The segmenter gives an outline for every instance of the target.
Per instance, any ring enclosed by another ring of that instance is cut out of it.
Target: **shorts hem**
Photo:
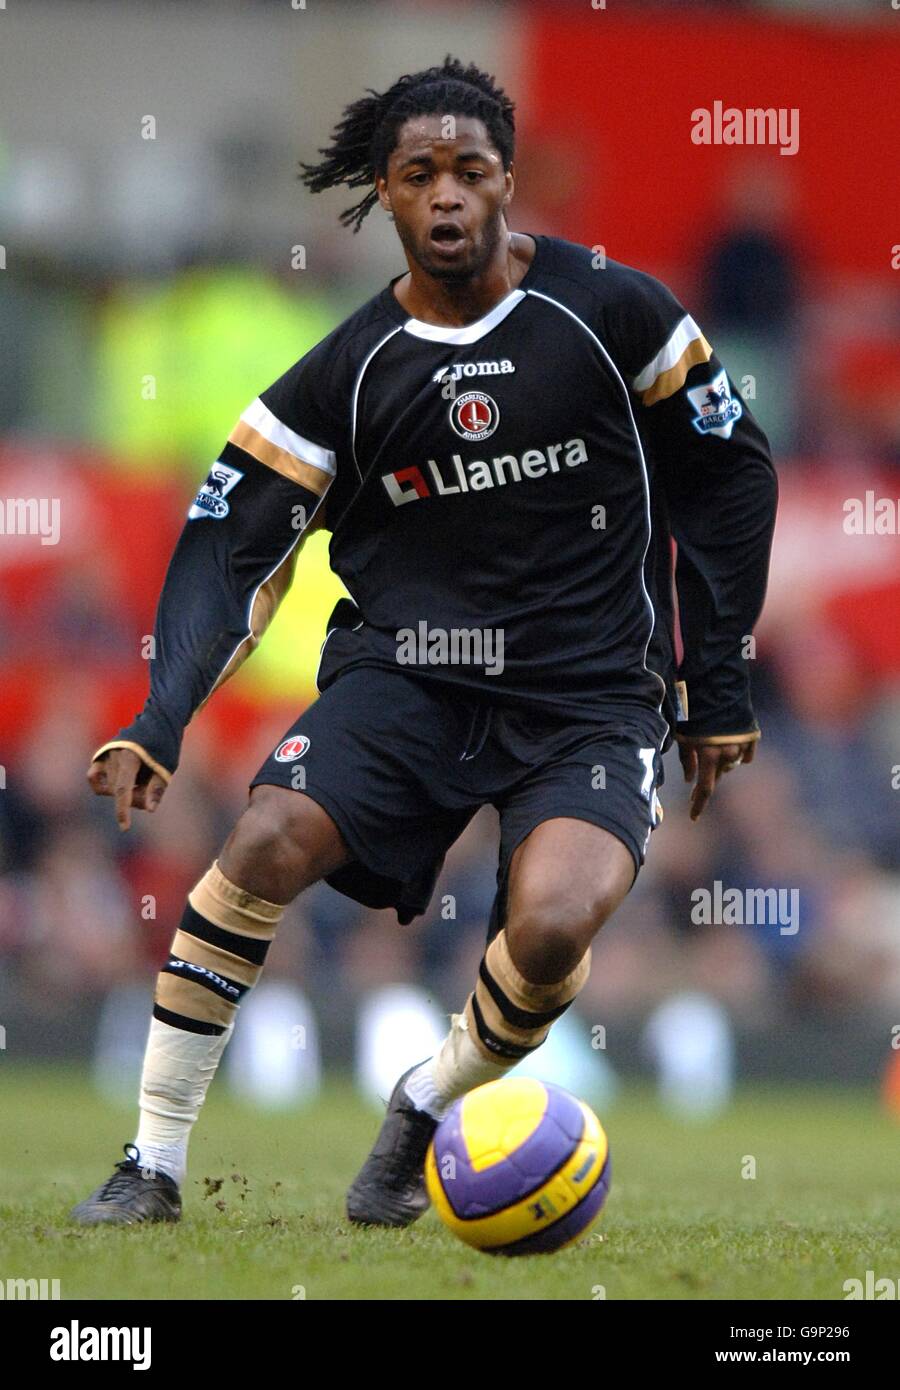
[[[328,793],[319,788],[296,788],[298,794],[308,796],[329,815],[353,857],[333,873],[323,876],[323,881],[340,893],[365,906],[376,910],[394,908],[403,924],[426,909],[427,903],[423,906],[404,895],[403,880],[375,865],[370,854],[351,826],[344,808]],[[265,774],[252,780],[250,787],[258,785],[285,786],[281,782],[268,779]]]
[[[522,842],[535,829],[546,821],[559,818],[579,820],[605,830],[619,840],[632,856],[635,868],[634,884],[643,865],[645,858],[633,835],[612,817],[594,813],[588,813],[570,809],[542,809],[533,819],[525,822],[526,827],[517,837],[515,842],[501,861],[500,870],[501,879],[507,875],[513,854]]]

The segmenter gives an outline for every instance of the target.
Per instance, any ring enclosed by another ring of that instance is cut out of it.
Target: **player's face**
[[[466,280],[480,273],[490,262],[506,229],[502,212],[513,196],[513,173],[504,169],[501,157],[491,141],[483,122],[472,118],[434,115],[412,118],[399,130],[397,144],[388,161],[387,177],[376,179],[380,203],[393,214],[399,237],[408,255],[427,273],[442,280]]]

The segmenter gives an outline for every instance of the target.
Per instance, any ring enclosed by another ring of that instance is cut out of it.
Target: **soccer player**
[[[372,908],[393,907],[404,924],[425,910],[446,852],[481,805],[494,804],[502,827],[496,893],[478,979],[439,1050],[397,1081],[379,1137],[347,1196],[354,1222],[404,1227],[426,1209],[423,1158],[439,1119],[469,1089],[502,1076],[539,1046],[587,980],[593,936],[631,889],[658,818],[663,751],[676,739],[696,820],[724,772],[751,761],[758,737],[743,646],[762,607],[777,490],[766,440],[695,321],[658,280],[564,240],[509,231],[514,184],[514,105],[488,74],[450,59],[347,106],[320,164],[302,167],[311,191],[342,185],[367,191],[341,218],[356,230],[378,202],[393,220],[409,267],[247,406],[190,509],[160,596],[149,698],[142,713],[96,752],[87,776],[95,794],[114,797],[118,825],[127,830],[132,808],[154,812],[176,770],[185,725],[256,645],[291,579],[301,536],[322,525],[331,533],[330,561],[352,597],[336,604],[322,650],[317,699],[296,721],[253,779],[248,804],[214,864],[191,891],[156,993],[141,1083],[139,1132],[111,1177],[73,1211],[83,1224],[178,1220],[190,1134],[246,993],[257,981],[286,904],[319,879]],[[675,668],[672,539],[684,660]]]

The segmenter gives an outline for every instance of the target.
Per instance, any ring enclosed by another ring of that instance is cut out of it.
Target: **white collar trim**
[[[526,296],[526,291],[519,289],[512,291],[481,319],[471,324],[459,327],[435,325],[411,317],[403,326],[405,332],[424,340],[451,345],[467,345],[477,341],[496,327]]]

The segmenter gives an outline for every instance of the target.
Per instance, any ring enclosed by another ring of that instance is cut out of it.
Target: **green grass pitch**
[[[15,1068],[2,1059],[3,1121],[0,1131],[0,1278],[59,1278],[62,1299],[551,1299],[841,1299],[846,1278],[900,1277],[900,1125],[879,1109],[876,1094],[828,1089],[743,1090],[727,1116],[692,1126],[666,1117],[650,1092],[635,1088],[601,1116],[610,1136],[613,1166],[612,1191],[600,1223],[582,1243],[558,1255],[512,1260],[485,1257],[456,1242],[431,1212],[407,1232],[367,1231],[350,1227],[343,1216],[343,1194],[375,1135],[379,1115],[358,1101],[349,1086],[334,1080],[316,1105],[286,1113],[252,1111],[213,1091],[193,1138],[183,1222],[178,1226],[88,1231],[66,1225],[66,1210],[108,1174],[124,1142],[133,1138],[134,1111],[98,1100],[80,1074],[60,1069]],[[756,1178],[743,1178],[747,1155],[756,1160]]]

